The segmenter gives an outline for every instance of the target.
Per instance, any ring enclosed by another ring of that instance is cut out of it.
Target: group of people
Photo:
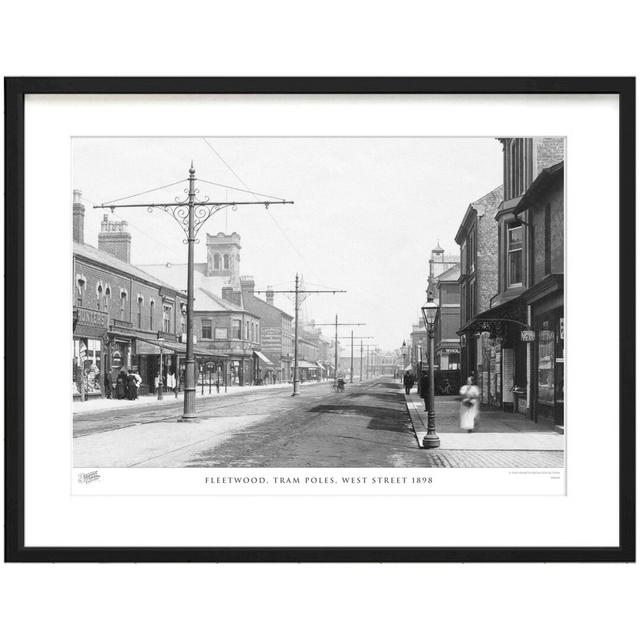
[[[128,372],[126,368],[122,368],[118,374],[115,384],[115,397],[120,400],[121,399],[136,400],[138,397],[138,390],[143,380],[135,368]],[[104,381],[105,397],[110,399],[114,390],[113,376],[108,369],[104,376]]]
[[[460,414],[459,425],[460,429],[469,433],[473,432],[478,426],[478,421],[480,398],[480,389],[475,385],[474,376],[469,376],[466,381],[466,384],[461,387],[459,391],[460,398]],[[406,371],[403,376],[403,384],[405,389],[405,393],[409,395],[416,381],[415,377],[411,371]],[[420,381],[420,386],[419,391],[420,395],[425,401],[425,411],[427,410],[428,394],[427,390],[428,386],[428,375],[425,373]],[[448,394],[451,389],[447,389]]]

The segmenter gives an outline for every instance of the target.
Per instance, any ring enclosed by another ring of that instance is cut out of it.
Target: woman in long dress
[[[470,433],[474,430],[476,420],[479,410],[479,404],[480,390],[474,383],[474,378],[471,376],[467,378],[466,385],[462,386],[460,390],[461,399],[460,412],[460,428]]]

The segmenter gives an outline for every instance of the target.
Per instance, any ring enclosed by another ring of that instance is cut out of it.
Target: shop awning
[[[318,368],[323,371],[327,371],[326,370],[323,365],[319,362],[317,362]]]
[[[137,348],[136,350],[138,355],[160,355],[160,342],[148,339],[137,338]],[[165,341],[162,345],[162,353],[172,352],[182,355],[186,355],[186,344],[170,341]],[[194,355],[201,356],[205,356],[213,358],[227,358],[228,356],[220,354],[216,354],[202,349],[194,348]]]
[[[273,366],[275,365],[260,351],[254,350],[253,352],[255,356],[256,356],[263,362],[268,365]]]
[[[73,338],[87,338],[105,341],[107,336],[107,332],[105,328],[93,325],[86,325],[79,323],[77,323],[74,328],[73,333]]]
[[[521,295],[498,305],[490,308],[476,315],[474,319],[462,327],[457,333],[461,335],[465,333],[479,333],[483,332],[496,333],[501,333],[508,328],[512,327],[518,329],[530,329],[530,327],[526,322],[526,308]]]
[[[315,364],[307,361],[301,360],[299,361],[298,362],[298,368],[313,369],[319,369],[318,365]]]

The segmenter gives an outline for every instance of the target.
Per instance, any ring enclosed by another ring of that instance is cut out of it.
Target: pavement
[[[533,422],[523,415],[491,410],[481,410],[477,426],[473,432],[469,433],[458,428],[460,404],[457,396],[435,396],[435,407],[436,430],[440,439],[439,451],[478,452],[522,451],[553,452],[564,453],[564,435],[558,433]],[[422,440],[427,431],[427,415],[423,400],[415,393],[404,396],[418,446],[422,448]]]
[[[72,408],[73,415],[80,414],[98,412],[106,410],[128,410],[135,406],[145,406],[178,403],[183,403],[183,392],[179,392],[177,398],[172,390],[163,393],[163,399],[158,401],[157,394],[151,394],[139,397],[133,401],[124,399],[119,400],[114,397],[110,399],[98,397],[82,402],[74,400]],[[280,383],[278,384],[247,386],[228,386],[226,390],[221,385],[219,394],[213,384],[210,395],[208,385],[204,385],[204,395],[202,389],[199,385],[196,390],[197,398],[212,397],[217,396],[222,398],[229,395],[253,393],[268,390],[285,389],[292,390],[292,383]],[[329,384],[331,381],[310,381],[298,386],[305,387],[317,384]]]

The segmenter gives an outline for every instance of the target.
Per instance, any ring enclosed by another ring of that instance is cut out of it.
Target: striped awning
[[[273,366],[275,365],[260,351],[254,350],[253,352],[255,356],[256,356],[263,362],[268,365]]]
[[[299,361],[298,362],[298,368],[311,369],[319,369],[318,365],[307,361],[301,360]]]

